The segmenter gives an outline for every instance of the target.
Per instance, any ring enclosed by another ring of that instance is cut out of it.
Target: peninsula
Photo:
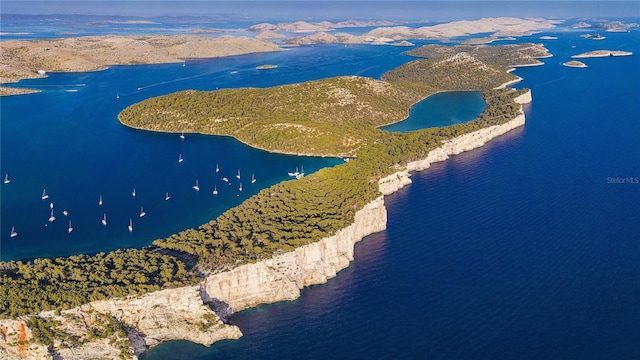
[[[421,170],[452,155],[478,147],[525,122],[522,104],[531,101],[530,91],[498,88],[516,78],[503,70],[514,64],[486,62],[464,51],[409,62],[383,75],[381,80],[353,76],[333,78],[263,89],[240,89],[209,92],[186,91],[146,100],[123,110],[118,119],[125,125],[151,130],[174,131],[188,126],[187,131],[231,135],[273,151],[319,155],[347,153],[354,158],[349,162],[267,188],[206,224],[154,242],[153,247],[86,256],[0,263],[0,317],[0,357],[9,359],[32,358],[82,358],[90,355],[105,358],[133,358],[162,341],[183,339],[207,345],[219,339],[240,337],[239,328],[223,323],[230,313],[259,304],[295,299],[304,286],[326,282],[353,260],[353,243],[387,226],[383,195],[390,194],[410,182],[409,171]],[[389,133],[376,128],[405,118],[410,105],[435,92],[451,90],[481,90],[487,106],[478,118],[468,123],[404,133]],[[188,112],[197,108],[200,118]]]

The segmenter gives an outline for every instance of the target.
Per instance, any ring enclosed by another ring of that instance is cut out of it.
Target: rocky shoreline
[[[128,357],[134,359],[159,343],[172,340],[187,340],[208,346],[217,340],[239,338],[242,334],[236,326],[226,324],[221,320],[235,312],[261,304],[297,299],[303,287],[324,283],[350,264],[353,259],[355,243],[366,236],[386,229],[387,214],[383,196],[380,196],[355,213],[354,223],[331,236],[263,261],[239,266],[231,270],[207,276],[199,285],[158,291],[138,297],[97,301],[57,313],[49,311],[38,314],[41,318],[57,321],[62,325],[58,327],[84,341],[71,347],[61,339],[56,339],[49,347],[32,341],[34,335],[27,325],[27,318],[0,320],[0,357],[4,359],[61,359],[118,358],[124,352],[118,343],[124,341],[131,351]],[[485,128],[446,141],[442,146],[431,151],[425,159],[411,162],[393,174],[379,180],[380,193],[387,196],[411,183],[410,172],[428,169],[431,163],[448,159],[452,155],[480,147],[492,139],[525,124],[525,116],[521,105],[520,115],[506,123]],[[89,337],[91,325],[105,315],[110,316],[125,327],[127,339],[108,338],[96,339]],[[532,102],[530,91],[514,99],[520,105]]]

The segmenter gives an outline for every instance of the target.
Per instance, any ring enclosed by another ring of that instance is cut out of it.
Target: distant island
[[[265,64],[257,66],[256,65],[256,69],[259,70],[274,69],[278,67],[277,65],[271,64]]]
[[[4,65],[0,69],[0,83],[15,82],[22,79],[39,77],[38,70],[49,72],[77,72],[103,70],[109,65],[130,64],[180,63],[189,58],[207,58],[229,56],[260,52],[278,51],[282,50],[277,44],[248,37],[238,37],[228,36],[214,37],[190,35],[181,35],[167,36],[163,35],[141,36],[93,36],[59,39],[31,40],[13,40],[3,41],[0,56],[0,62]]]
[[[543,30],[552,28],[561,21],[542,19],[525,19],[505,17],[498,18],[486,18],[470,21],[465,20],[414,28],[406,26],[379,27],[360,35],[354,35],[346,33],[329,34],[324,30],[310,35],[285,39],[283,43],[291,45],[322,44],[328,43],[349,44],[357,44],[370,43],[374,44],[389,43],[412,39],[425,39],[440,40],[477,34],[490,33],[490,36],[481,40],[482,43],[511,39],[515,36],[525,36]]]
[[[585,68],[588,66],[582,62],[575,60],[571,60],[573,61],[564,62],[562,65],[569,67],[580,68]]]
[[[602,34],[585,34],[580,36],[587,39],[596,40],[602,40],[606,39],[606,37],[601,35]]]
[[[594,51],[587,52],[572,56],[572,58],[590,58],[609,57],[630,56],[634,54],[631,52],[624,51],[604,50],[596,50]]]

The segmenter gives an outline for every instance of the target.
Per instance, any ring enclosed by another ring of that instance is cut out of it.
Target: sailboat
[[[252,184],[256,182],[256,180],[254,174],[252,174],[251,182]]]
[[[223,181],[227,183],[229,182],[228,178],[227,177],[223,177],[222,180]]]
[[[242,189],[242,183],[240,183],[239,186],[239,190],[241,193]]]
[[[239,169],[236,176],[238,180],[239,179],[241,178],[240,174],[240,170]]]
[[[43,189],[43,192],[41,198],[43,200],[45,200],[49,198],[49,196],[50,195],[46,194],[46,189]]]
[[[184,133],[182,130],[180,137],[182,139],[186,138],[185,137]]]
[[[53,208],[51,208],[51,212],[50,217],[48,220],[50,222],[52,222],[56,220],[56,219],[53,212]]]
[[[10,183],[10,178],[9,180],[8,174],[6,174],[4,180],[4,184],[6,184]]]
[[[132,195],[134,198],[136,196],[136,192],[135,188],[133,188]]]
[[[64,216],[68,216],[68,212],[69,211],[65,210],[62,212]]]
[[[297,174],[295,175],[296,179],[300,179],[301,178],[305,175],[304,170],[303,166],[302,168],[301,166],[301,171]]]
[[[12,237],[12,238],[17,236],[19,234],[15,231],[15,227],[13,226],[12,225],[11,234],[10,232],[10,237]]]
[[[218,164],[216,164],[216,168],[215,172],[218,173],[219,172],[219,168]]]
[[[130,221],[128,227],[128,229],[131,233],[133,230],[132,219],[130,217]]]
[[[169,192],[166,192],[165,197],[165,201],[169,200],[170,198],[169,194],[167,193]]]
[[[119,99],[120,97],[119,93],[117,93],[116,98]]]
[[[103,204],[102,195],[100,195],[98,203],[99,207],[100,206]]]
[[[50,209],[53,209],[54,207],[54,203],[52,203],[54,202],[50,203]]]
[[[68,234],[69,232],[70,234],[73,230],[73,228],[71,224],[71,220],[69,220]]]
[[[297,166],[295,172],[288,172],[288,175],[294,177],[298,176],[299,174],[298,168]]]
[[[212,193],[214,194],[212,195],[217,195],[218,193],[216,186],[214,184],[214,189]]]
[[[140,217],[144,217],[146,215],[146,211],[145,213],[142,206],[141,205],[141,210],[139,215]]]
[[[196,179],[195,185],[192,187],[194,190],[199,191],[200,189],[198,184],[198,180]]]
[[[101,221],[102,225],[105,226],[107,225],[107,220],[106,213],[103,214],[103,219]]]
[[[180,153],[178,161],[180,163],[184,161],[184,160],[181,155]]]

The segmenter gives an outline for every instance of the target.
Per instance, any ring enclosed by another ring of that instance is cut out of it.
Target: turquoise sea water
[[[634,181],[640,176],[640,72],[640,33],[607,33],[604,41],[582,39],[579,32],[558,30],[518,40],[540,42],[539,35],[554,35],[560,39],[543,42],[555,56],[544,60],[545,66],[518,69],[515,74],[525,79],[517,87],[531,87],[534,101],[526,108],[527,124],[474,151],[461,154],[413,176],[413,184],[385,199],[389,213],[388,230],[366,238],[356,246],[355,261],[326,284],[305,289],[298,300],[262,306],[235,314],[231,319],[245,334],[240,340],[218,342],[209,348],[182,341],[168,342],[151,351],[144,359],[422,358],[437,359],[640,359],[640,185]],[[184,142],[175,134],[159,134],[123,128],[114,117],[122,108],[145,98],[179,90],[250,86],[268,86],[338,75],[376,76],[412,59],[400,53],[406,49],[382,46],[314,46],[273,53],[163,65],[113,67],[100,73],[52,74],[47,78],[20,83],[44,90],[39,94],[1,98],[1,174],[10,173],[11,184],[0,184],[1,208],[0,240],[3,260],[107,250],[125,246],[143,246],[158,237],[203,223],[262,187],[288,178],[286,172],[303,164],[307,173],[342,160],[281,156],[250,149],[231,139],[187,134]],[[590,67],[576,70],[560,65],[576,53],[603,48],[635,52],[632,57],[583,60]],[[240,168],[243,181],[254,173],[259,181],[237,192],[236,170]],[[255,65],[275,62],[279,68],[266,72],[255,71]],[[54,201],[57,221],[48,225],[49,203]],[[67,219],[60,213],[67,208],[75,230],[67,235]],[[221,186],[220,176],[228,176],[234,185]],[[108,210],[108,227],[102,227],[99,219]],[[15,225],[20,236],[9,239],[10,226]],[[200,193],[191,188],[196,178],[200,180]],[[126,227],[132,217],[135,229],[130,235]],[[43,187],[50,195],[46,202],[40,199]],[[214,183],[221,192],[216,198],[211,193]],[[97,204],[100,193],[105,200],[101,208]],[[138,217],[141,204],[148,215]],[[129,194],[135,185],[136,199]],[[167,190],[173,198],[163,200]]]

